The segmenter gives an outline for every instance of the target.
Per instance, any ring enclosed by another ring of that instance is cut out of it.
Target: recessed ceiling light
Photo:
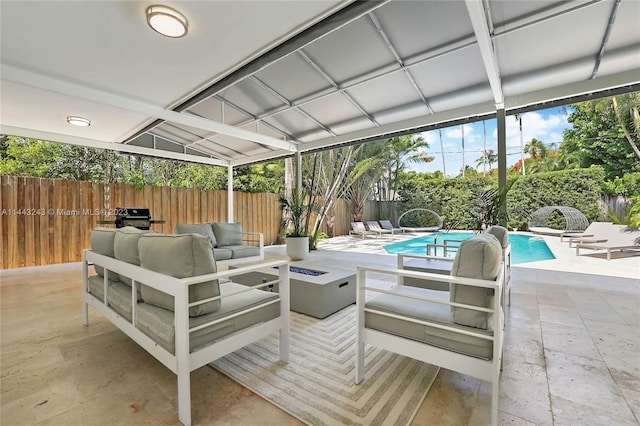
[[[154,5],[147,8],[146,12],[147,22],[150,27],[155,31],[167,37],[178,38],[185,36],[188,30],[188,21],[181,13],[169,7],[158,5]]]
[[[66,121],[70,124],[81,127],[87,127],[91,125],[91,121],[89,119],[81,117],[75,116],[67,116]]]

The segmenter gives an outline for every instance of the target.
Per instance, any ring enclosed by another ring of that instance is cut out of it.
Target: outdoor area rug
[[[437,375],[437,367],[369,346],[366,349],[366,371],[364,381],[359,385],[354,385],[355,364],[355,304],[326,318],[322,320],[291,312],[291,332],[290,361],[287,365],[279,361],[277,333],[272,335],[212,363],[213,367],[300,420],[310,425],[409,425]]]

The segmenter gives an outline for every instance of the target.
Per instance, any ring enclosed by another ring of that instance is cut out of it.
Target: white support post
[[[362,270],[358,266],[357,270],[356,289],[356,355],[355,378],[355,384],[358,384],[362,382],[364,378],[364,360],[365,356],[364,349],[364,311],[365,295],[366,271]]]
[[[289,264],[287,263],[279,267],[279,287],[278,285],[280,300],[281,317],[282,323],[279,332],[279,357],[280,361],[287,363],[289,362],[290,343],[290,327],[289,323],[290,309],[290,290],[289,286],[290,282],[289,273]]]
[[[300,151],[296,151],[295,156],[295,173],[296,183],[296,187],[300,192],[302,189],[302,164],[301,155]]]
[[[83,301],[84,325],[87,326],[89,325],[88,304],[86,301],[88,290],[88,263],[86,259],[86,251],[83,251],[82,259],[83,267]]]
[[[178,408],[179,420],[186,426],[191,426],[190,372],[191,372],[190,366],[189,329],[188,286],[185,285],[181,291],[177,291],[174,299],[175,319],[175,353],[178,388]]]
[[[234,209],[233,186],[233,166],[229,164],[228,169],[228,187],[227,191],[228,199],[228,223],[234,223]]]

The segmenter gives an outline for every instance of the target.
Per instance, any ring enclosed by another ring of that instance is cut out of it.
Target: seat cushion
[[[117,229],[114,239],[114,257],[119,260],[139,266],[140,264],[140,260],[138,248],[138,240],[141,235],[151,232],[145,230],[141,230],[134,227],[125,227]],[[130,286],[131,286],[131,278],[120,274],[120,281]]]
[[[131,321],[132,315],[132,309],[131,296],[132,288],[122,282],[109,280],[108,293],[108,304],[111,309],[129,321]],[[104,303],[104,278],[96,275],[88,278],[88,283],[89,293],[90,293]]]
[[[246,328],[278,317],[280,313],[280,303],[278,302],[254,310],[220,322],[191,333],[190,344],[190,351],[209,344],[228,335]],[[142,304],[138,306],[136,326],[161,346],[171,353],[175,352],[174,312],[155,306]],[[224,298],[220,309],[215,312],[190,319],[190,327],[194,327],[229,316],[242,310],[257,306],[265,302],[279,299],[278,294],[255,289],[249,291]],[[236,283],[226,282],[219,285],[223,296],[248,287]]]
[[[227,246],[242,245],[242,223],[231,223],[213,222],[212,226],[214,233],[218,242],[218,246]]]
[[[96,253],[114,258],[114,241],[117,230],[108,228],[99,227],[92,230],[90,238],[90,242],[91,250]],[[104,268],[98,265],[93,265],[97,275],[104,276]]]
[[[496,280],[500,269],[502,257],[502,247],[496,238],[492,234],[480,233],[462,242],[455,256],[451,272],[452,276],[489,280]],[[491,306],[493,298],[493,290],[485,288],[465,285],[457,285],[452,283],[450,287],[450,300],[453,302],[483,307],[487,308]],[[488,314],[463,308],[452,307],[453,321],[457,324],[484,329],[488,328]]]
[[[183,234],[194,233],[202,235],[207,236],[211,239],[212,245],[215,248],[218,244],[214,233],[211,224],[205,223],[207,224],[176,224],[175,229],[176,234]]]
[[[218,247],[213,249],[213,254],[216,261],[218,261],[227,260],[232,258],[233,252],[228,248],[222,248]]]
[[[232,254],[232,258],[234,259],[253,256],[260,256],[260,249],[254,246],[240,245],[233,245],[231,246],[227,246],[226,248],[231,250]]]
[[[148,234],[140,237],[138,244],[140,253],[140,266],[147,269],[177,278],[184,278],[198,276],[217,272],[210,238],[199,234],[181,234],[177,235],[157,234]],[[142,283],[141,291],[144,302],[170,310],[174,310],[174,297],[168,294],[151,287]],[[219,295],[219,287],[218,280],[216,279],[189,286],[189,303],[214,297]],[[189,308],[189,315],[193,317],[213,312],[219,309],[221,301],[217,300],[198,305]]]
[[[436,328],[397,318],[393,318],[376,313],[365,312],[365,323],[367,328],[379,330],[456,352],[484,359],[490,359],[493,355],[491,341],[477,337],[454,333]],[[448,305],[428,302],[387,294],[379,294],[366,303],[366,308],[405,316],[415,319],[432,322],[464,331],[470,331],[490,336],[494,333],[487,330],[480,330],[458,324],[453,322],[451,310]],[[446,292],[405,286],[396,286],[392,290],[400,293],[413,295],[446,301],[449,296]]]

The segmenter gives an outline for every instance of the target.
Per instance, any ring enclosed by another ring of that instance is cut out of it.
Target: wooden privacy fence
[[[173,233],[176,223],[227,222],[227,192],[218,190],[205,191],[196,189],[165,187],[147,187],[141,191],[124,184],[107,184],[76,181],[0,176],[0,231],[2,247],[0,269],[81,261],[82,249],[88,248],[90,232],[94,227],[115,225],[98,225],[99,220],[115,220],[114,211],[116,207],[148,207],[154,220],[165,220],[165,224],[152,224],[151,229],[160,232]],[[277,194],[234,192],[234,220],[242,223],[246,232],[263,232],[266,246],[277,242],[281,214]]]
[[[115,220],[114,212],[117,207],[149,207],[153,220],[164,220],[165,224],[152,224],[151,229],[160,232],[173,233],[177,223],[227,222],[227,191],[151,186],[141,191],[127,184],[108,184],[52,179],[0,176],[0,234],[1,240],[0,269],[5,269],[80,261],[83,249],[90,247],[89,237],[92,229],[98,226],[115,226],[98,224],[102,220]],[[278,194],[234,192],[234,221],[242,223],[246,232],[263,232],[266,245],[277,244],[281,216]],[[334,235],[348,234],[350,218],[348,204],[343,200],[337,200],[335,211]],[[326,233],[326,225],[320,229]]]

